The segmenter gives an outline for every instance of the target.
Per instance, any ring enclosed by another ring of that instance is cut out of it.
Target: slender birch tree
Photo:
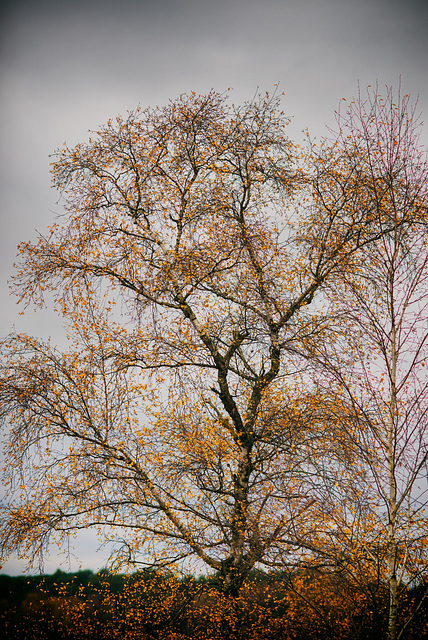
[[[388,639],[393,640],[401,636],[398,620],[399,594],[403,587],[427,576],[428,495],[426,481],[428,453],[428,377],[425,369],[428,364],[428,310],[427,165],[426,152],[418,146],[414,115],[409,109],[408,96],[398,96],[396,102],[390,90],[383,100],[376,92],[368,94],[366,102],[360,96],[338,120],[341,130],[340,139],[349,156],[363,158],[367,192],[380,225],[392,230],[365,247],[359,257],[359,263],[353,273],[346,272],[336,292],[336,313],[341,322],[336,327],[336,341],[315,346],[322,354],[323,374],[322,387],[328,381],[331,406],[341,407],[344,429],[349,437],[350,445],[363,469],[362,475],[374,490],[370,501],[366,503],[366,523],[356,549],[357,554],[368,560],[367,578],[372,580],[376,573],[386,580],[389,590]],[[419,206],[420,215],[410,227],[402,224],[409,210]],[[361,490],[350,499],[359,502],[365,491]],[[340,532],[350,531],[342,520]],[[351,548],[349,537],[345,544]]]

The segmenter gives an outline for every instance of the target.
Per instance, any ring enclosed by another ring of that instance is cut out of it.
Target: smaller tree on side
[[[323,373],[318,380],[330,397],[341,409],[344,430],[366,483],[344,497],[352,506],[336,512],[337,548],[354,548],[357,567],[364,558],[369,580],[376,581],[376,574],[388,583],[390,595],[388,625],[388,639],[393,640],[401,636],[398,615],[399,595],[406,585],[426,580],[428,527],[428,489],[426,483],[428,452],[428,329],[428,247],[427,224],[428,165],[426,151],[418,147],[418,138],[411,134],[415,126],[414,111],[409,113],[407,95],[395,100],[390,91],[384,100],[374,92],[365,102],[360,97],[338,121],[342,132],[341,140],[351,159],[362,148],[366,175],[371,176],[366,188],[380,227],[392,228],[392,232],[384,234],[361,251],[354,273],[346,273],[332,296],[338,319],[335,341],[316,346]],[[365,516],[356,545],[348,511],[362,509],[364,504]],[[416,214],[414,223],[409,227],[402,222],[412,208]],[[371,498],[367,498],[366,486],[371,486]]]

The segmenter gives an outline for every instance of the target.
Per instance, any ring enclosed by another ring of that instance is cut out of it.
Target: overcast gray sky
[[[119,0],[50,0],[11,0],[0,2],[1,144],[0,337],[13,329],[60,341],[61,326],[48,310],[19,316],[15,301],[8,294],[7,281],[12,272],[18,241],[35,238],[35,230],[42,232],[60,210],[55,192],[50,188],[49,155],[65,141],[70,145],[86,139],[88,129],[95,129],[109,118],[138,106],[160,105],[186,91],[207,92],[211,87],[221,92],[232,86],[232,99],[236,104],[252,97],[257,89],[270,91],[277,82],[284,93],[284,113],[293,117],[289,135],[301,141],[304,127],[317,137],[325,133],[325,124],[334,125],[334,112],[341,98],[352,98],[359,84],[397,85],[401,75],[403,91],[419,98],[419,109],[428,116],[428,92],[426,74],[428,67],[428,0]],[[83,534],[76,544],[76,552],[85,568],[99,569],[105,561],[105,554],[97,552],[91,535]],[[23,564],[12,558],[2,572],[19,573]],[[55,570],[60,561],[54,555],[45,570]]]

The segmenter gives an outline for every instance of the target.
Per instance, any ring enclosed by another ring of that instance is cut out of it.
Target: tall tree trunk
[[[396,640],[397,632],[398,594],[397,571],[397,555],[396,532],[397,506],[397,492],[395,472],[395,445],[397,409],[396,379],[397,373],[397,355],[396,332],[394,308],[393,281],[394,274],[391,274],[391,316],[392,320],[391,335],[391,354],[390,377],[390,385],[391,385],[387,442],[389,492],[388,499],[388,510],[389,514],[388,529],[388,567],[389,599],[388,632],[388,640]]]
[[[238,594],[254,563],[248,563],[248,559],[245,552],[245,544],[248,525],[248,500],[249,480],[252,469],[251,456],[251,447],[247,446],[241,446],[241,455],[236,473],[234,477],[234,495],[235,501],[231,524],[231,537],[230,555],[223,563],[224,591],[235,598]]]

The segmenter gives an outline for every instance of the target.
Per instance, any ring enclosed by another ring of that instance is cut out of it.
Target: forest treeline
[[[5,630],[4,638],[20,640],[68,640],[84,638],[90,640],[184,640],[191,638],[206,640],[376,640],[382,637],[388,613],[388,589],[384,583],[357,585],[336,572],[302,569],[270,573],[253,570],[238,598],[225,597],[220,575],[179,578],[173,575],[148,571],[129,575],[113,573],[103,570],[95,574],[90,569],[68,574],[58,569],[53,575],[35,576],[16,576],[0,575],[0,600],[1,620]],[[428,635],[428,610],[427,585],[420,584],[406,590],[401,599],[400,618],[403,622],[402,639],[419,640]]]

